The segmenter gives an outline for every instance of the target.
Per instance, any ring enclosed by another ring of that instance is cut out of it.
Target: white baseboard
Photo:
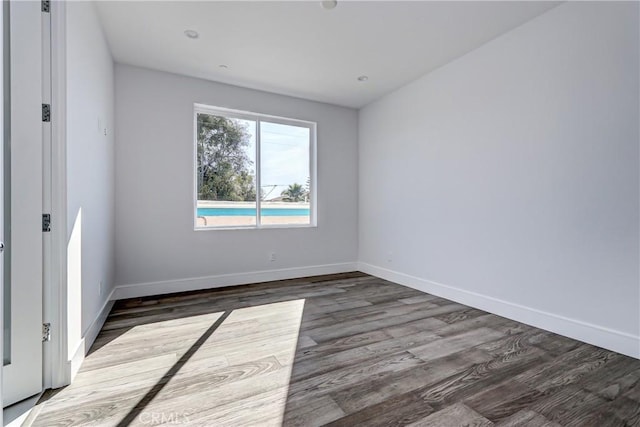
[[[92,323],[87,329],[84,334],[85,348],[84,354],[86,355],[96,339],[104,324],[115,302],[113,297],[115,292],[115,287],[109,295],[105,301],[97,316]]]
[[[116,300],[196,290],[209,289],[221,287],[289,279],[311,276],[349,272],[357,270],[358,263],[354,262],[341,263],[259,271],[209,276],[184,279],[120,285],[115,288],[112,298]]]
[[[562,335],[571,338],[640,359],[640,337],[623,332],[536,309],[435,282],[366,263],[361,262],[357,264],[359,271],[421,291],[489,312],[510,319]]]
[[[70,384],[75,377],[81,365],[103,326],[115,302],[113,296],[115,292],[115,287],[105,301],[98,314],[91,324],[84,333],[82,338],[78,344],[74,353],[68,362],[67,373],[66,373],[68,380],[66,384]]]

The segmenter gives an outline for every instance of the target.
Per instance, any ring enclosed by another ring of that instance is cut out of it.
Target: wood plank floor
[[[640,361],[360,273],[349,273],[117,302],[72,386],[46,393],[29,422],[36,426],[96,425],[100,426],[154,425],[251,426],[287,425],[378,426],[640,426]]]

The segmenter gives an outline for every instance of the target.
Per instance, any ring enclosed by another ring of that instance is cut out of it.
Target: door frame
[[[0,9],[0,49],[2,52],[2,64],[0,68],[0,95],[2,95],[3,102],[0,105],[0,241],[4,241],[4,173],[4,161],[3,157],[4,145],[4,57],[5,53],[4,26],[4,3]],[[0,290],[0,360],[4,360],[4,326],[3,322],[4,318],[4,292]],[[4,409],[2,404],[3,400],[2,383],[3,383],[2,374],[3,369],[0,369],[0,425],[4,425],[3,412]],[[3,277],[4,261],[4,255],[0,253],[0,277]]]
[[[51,231],[51,246],[47,250],[50,262],[44,264],[44,288],[43,317],[51,326],[51,339],[44,347],[43,383],[45,388],[58,388],[69,384],[79,367],[78,359],[74,362],[74,355],[68,348],[67,289],[67,194],[66,169],[66,6],[64,1],[51,1],[50,5],[51,39],[51,161],[50,191],[52,226]]]

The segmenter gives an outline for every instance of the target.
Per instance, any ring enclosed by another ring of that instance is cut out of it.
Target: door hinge
[[[42,340],[43,342],[47,342],[51,340],[51,324],[49,323],[43,323],[42,334]]]
[[[41,0],[41,11],[44,12],[49,13],[50,11],[50,1],[48,0]]]
[[[51,214],[50,214],[47,213],[42,215],[42,231],[45,232],[50,232],[51,230]]]
[[[50,104],[42,104],[42,121],[45,122],[50,122],[51,110]]]

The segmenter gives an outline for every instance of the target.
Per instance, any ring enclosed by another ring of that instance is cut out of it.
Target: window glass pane
[[[256,183],[255,179],[256,135],[256,122],[207,114],[197,113],[197,203],[196,226],[241,226],[256,225]]]
[[[261,121],[260,127],[261,161],[260,175],[261,179],[261,224],[265,225],[288,224],[310,224],[310,160],[309,156],[310,144],[310,129],[306,127],[301,127]]]

